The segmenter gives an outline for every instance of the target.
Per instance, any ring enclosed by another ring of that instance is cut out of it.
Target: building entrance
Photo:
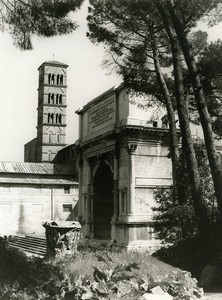
[[[111,220],[114,213],[114,197],[113,188],[114,190],[113,174],[111,170],[109,165],[102,161],[96,171],[93,181],[93,218],[94,238],[107,239],[111,239]]]

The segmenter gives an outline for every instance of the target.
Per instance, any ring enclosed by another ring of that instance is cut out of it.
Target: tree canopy
[[[15,45],[23,50],[32,49],[32,44],[31,37],[34,35],[48,37],[60,34],[66,34],[76,29],[77,25],[68,15],[69,12],[73,12],[80,8],[83,0],[0,0],[0,27],[2,31],[8,31],[12,37]]]

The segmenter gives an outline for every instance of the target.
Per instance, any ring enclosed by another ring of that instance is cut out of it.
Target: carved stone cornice
[[[130,155],[134,153],[137,148],[137,144],[128,144],[126,147],[127,151]]]

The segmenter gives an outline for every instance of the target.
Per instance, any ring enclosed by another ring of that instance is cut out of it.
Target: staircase
[[[25,252],[28,256],[32,256],[32,255],[40,257],[44,257],[44,256],[46,253],[46,239],[42,237],[32,236],[26,235],[28,236],[13,236],[13,237],[8,243],[9,246],[15,248],[19,249],[21,251]]]

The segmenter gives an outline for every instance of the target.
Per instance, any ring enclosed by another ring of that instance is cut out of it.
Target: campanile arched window
[[[49,73],[48,76],[48,82],[50,85],[51,81],[51,73]]]
[[[62,104],[62,94],[60,94],[59,97],[59,104]]]
[[[63,75],[60,75],[60,84],[63,85]]]
[[[54,84],[55,82],[55,75],[53,73],[51,76],[51,84]]]
[[[51,103],[54,104],[54,93],[52,93],[51,96],[51,101],[52,99]]]

